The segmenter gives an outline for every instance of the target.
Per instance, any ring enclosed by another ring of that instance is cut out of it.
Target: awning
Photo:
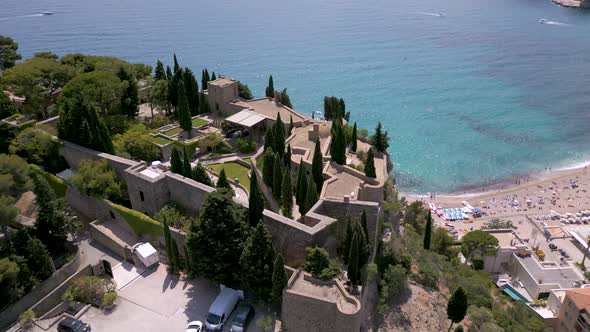
[[[258,113],[252,111],[245,109],[225,119],[227,121],[241,126],[250,128],[266,119],[266,117]]]

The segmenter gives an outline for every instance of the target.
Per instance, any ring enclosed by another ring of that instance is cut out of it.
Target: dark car
[[[236,310],[236,314],[231,327],[231,332],[242,332],[246,331],[246,329],[249,323],[254,316],[255,312],[253,307],[248,304],[240,304]]]
[[[58,323],[57,331],[62,332],[89,332],[91,331],[91,327],[87,324],[79,320],[66,317]]]

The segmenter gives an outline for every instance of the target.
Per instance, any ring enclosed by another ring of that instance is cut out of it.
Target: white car
[[[191,321],[187,326],[186,332],[202,332],[203,330],[203,323],[200,321]]]

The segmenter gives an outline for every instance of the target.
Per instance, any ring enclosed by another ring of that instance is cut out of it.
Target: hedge
[[[157,221],[142,213],[128,208],[114,203],[106,199],[105,202],[112,206],[130,226],[139,237],[145,234],[149,234],[155,239],[159,237],[163,236],[163,229],[161,224]]]
[[[30,167],[45,178],[55,193],[59,197],[65,197],[66,191],[68,186],[66,182],[62,179],[52,174],[41,169],[39,166],[31,164]]]

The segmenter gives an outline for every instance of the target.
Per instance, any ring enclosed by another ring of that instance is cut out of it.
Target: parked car
[[[57,330],[60,332],[90,332],[91,330],[91,326],[79,320],[67,317],[63,319],[58,323]]]
[[[187,326],[187,328],[185,332],[202,332],[203,330],[203,323],[200,321],[191,321]]]
[[[245,332],[249,323],[255,314],[255,310],[251,305],[247,304],[243,304],[238,306],[236,310],[236,314],[231,328],[231,332]]]
[[[240,298],[239,292],[236,290],[228,287],[224,287],[210,306],[205,324],[206,330],[221,331],[225,323],[235,308]]]

